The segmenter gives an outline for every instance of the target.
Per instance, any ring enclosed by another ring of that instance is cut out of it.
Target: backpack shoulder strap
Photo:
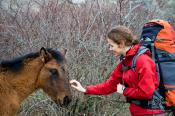
[[[131,67],[134,71],[135,73],[136,69],[136,61],[139,56],[143,54],[150,49],[146,48],[148,47],[142,46],[138,49],[138,50],[132,61]]]

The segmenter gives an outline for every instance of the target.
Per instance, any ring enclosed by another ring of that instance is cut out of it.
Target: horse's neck
[[[9,77],[12,78],[8,80],[10,84],[17,93],[18,95],[19,101],[21,102],[33,92],[37,89],[36,84],[37,79],[40,71],[43,65],[43,64],[39,59],[35,59],[37,60],[30,61],[29,66],[28,64],[24,66],[23,72],[22,70],[20,73],[21,74],[17,74],[13,77],[14,76]]]

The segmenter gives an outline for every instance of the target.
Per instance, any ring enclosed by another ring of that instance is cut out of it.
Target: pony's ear
[[[40,55],[41,59],[45,64],[49,59],[50,57],[48,52],[43,46],[40,50]]]
[[[67,49],[63,49],[65,48],[61,49],[61,51],[59,52],[63,53],[61,54],[65,56],[67,52]]]

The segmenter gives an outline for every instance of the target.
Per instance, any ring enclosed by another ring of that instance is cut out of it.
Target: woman
[[[148,51],[145,53],[139,56],[136,61],[136,71],[131,70],[133,69],[123,70],[123,66],[131,66],[131,65],[133,58],[136,54],[140,46],[137,40],[135,39],[133,34],[127,27],[123,26],[118,26],[114,28],[108,33],[107,41],[109,45],[109,50],[116,56],[123,56],[123,58],[121,61],[112,72],[108,80],[102,83],[92,86],[87,86],[85,89],[78,81],[74,80],[71,80],[70,83],[72,87],[81,92],[86,94],[101,95],[106,95],[117,91],[119,93],[124,95],[130,102],[130,111],[132,116],[158,115],[162,116],[164,115],[162,110],[158,109],[153,109],[139,105],[130,101],[135,100],[141,100],[139,101],[145,100],[143,101],[152,99],[155,90],[158,88],[159,84],[158,80],[158,76],[156,72],[156,66],[154,62],[150,57],[150,52]]]

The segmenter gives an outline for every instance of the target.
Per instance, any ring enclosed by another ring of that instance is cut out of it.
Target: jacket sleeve
[[[117,88],[117,84],[121,82],[122,76],[121,68],[121,64],[118,64],[116,68],[114,70],[110,75],[109,79],[106,81],[102,83],[95,85],[87,86],[86,89],[86,93],[84,94],[102,95],[105,95],[115,92]]]
[[[139,79],[138,84],[139,85],[135,85],[137,86],[133,88],[129,87],[125,88],[124,92],[124,96],[128,97],[132,99],[136,99],[140,100],[151,99],[155,90],[156,89],[157,89],[159,83],[158,80],[158,76],[156,70],[156,66],[153,60],[147,55],[143,54],[144,55],[139,56],[136,61],[136,78],[138,78]]]

